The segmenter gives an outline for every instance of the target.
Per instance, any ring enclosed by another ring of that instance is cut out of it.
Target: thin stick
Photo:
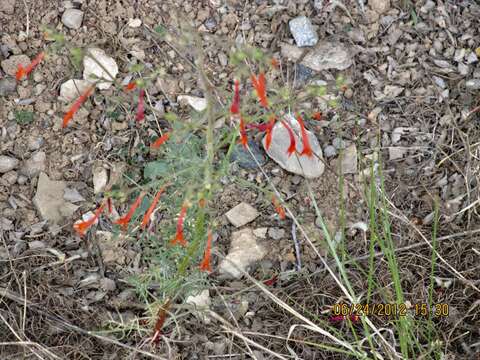
[[[292,237],[294,244],[295,251],[296,257],[296,270],[299,271],[301,270],[301,258],[299,242],[298,242],[296,234],[296,226],[295,222],[292,222]]]

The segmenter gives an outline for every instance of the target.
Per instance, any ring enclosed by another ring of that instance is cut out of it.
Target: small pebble
[[[318,36],[309,18],[301,16],[290,20],[289,25],[290,30],[295,40],[296,44],[300,47],[313,46],[317,44],[318,40]]]

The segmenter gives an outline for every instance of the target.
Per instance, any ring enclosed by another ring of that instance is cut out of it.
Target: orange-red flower
[[[18,68],[16,74],[16,80],[18,81],[22,79],[24,77],[29,75],[40,62],[44,59],[45,55],[45,54],[42,50],[29,65],[25,68],[20,64],[19,63]]]
[[[239,80],[235,79],[234,82],[234,95],[231,107],[230,108],[230,112],[233,114],[239,114],[240,112],[240,95],[239,84]]]
[[[318,121],[321,120],[322,116],[322,113],[320,112],[316,112],[312,114],[312,118]]]
[[[177,243],[184,247],[188,244],[187,243],[184,237],[183,230],[184,232],[184,222],[188,207],[187,203],[184,203],[181,209],[177,223],[176,234],[176,236],[170,241],[171,245],[176,245]]]
[[[266,108],[269,106],[266,91],[266,81],[265,76],[263,72],[261,72],[257,78],[253,73],[251,76],[251,80],[256,92],[256,93],[261,105]]]
[[[128,225],[136,210],[141,203],[142,200],[145,194],[142,192],[137,198],[133,205],[131,207],[126,215],[120,218],[113,223],[120,225],[123,228],[121,229],[125,231],[128,229]]]
[[[275,196],[276,195],[272,195],[272,202],[275,208],[275,209],[279,216],[281,220],[284,220],[286,216],[286,215],[285,211],[283,207],[279,202]]]
[[[104,207],[104,203],[95,211],[94,216],[93,216],[87,220],[75,223],[73,226],[74,230],[81,236],[85,235],[87,230],[96,222],[100,215],[103,211]]]
[[[303,120],[300,115],[297,115],[297,120],[300,126],[301,130],[302,139],[303,145],[303,149],[301,153],[301,155],[305,155],[309,157],[313,157],[313,151],[310,145],[309,138],[304,125]]]
[[[290,157],[296,150],[296,142],[295,137],[293,131],[289,125],[284,121],[282,120],[281,122],[283,126],[287,129],[289,136],[290,140],[290,144],[288,149],[287,152]]]
[[[210,272],[212,271],[210,259],[211,259],[211,253],[212,233],[210,229],[208,232],[207,242],[202,262],[200,264],[200,270],[203,271]]]
[[[247,147],[248,139],[246,134],[245,125],[243,118],[240,115],[240,122],[239,126],[240,136],[240,141],[242,145],[246,148]]]
[[[171,133],[167,132],[156,140],[150,146],[151,149],[157,149],[169,139]]]
[[[147,225],[150,219],[151,214],[153,213],[161,195],[165,189],[164,187],[160,189],[155,196],[150,206],[144,215],[141,225],[141,228],[144,230]]]
[[[125,85],[123,89],[124,89],[125,92],[128,92],[134,90],[136,87],[136,81],[131,81],[133,82],[130,82],[126,85]]]
[[[144,97],[145,91],[144,89],[140,89],[139,93],[137,109],[136,116],[136,121],[140,121],[144,119],[145,115]]]
[[[268,150],[271,144],[272,138],[272,133],[273,127],[275,123],[276,119],[275,115],[271,115],[270,120],[266,128],[266,138],[265,145],[267,150]]]
[[[94,90],[94,86],[90,86],[74,103],[69,110],[65,115],[63,119],[62,128],[65,128],[78,110],[81,106],[93,92]]]

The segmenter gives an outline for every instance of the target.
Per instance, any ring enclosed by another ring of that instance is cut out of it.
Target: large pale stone
[[[107,55],[102,49],[96,48],[89,48],[87,51],[83,61],[84,69],[83,75],[84,79],[93,83],[101,79],[105,79],[108,81],[99,81],[96,85],[98,89],[103,90],[110,88],[113,83],[110,82],[114,80],[118,72],[118,66],[113,58]]]

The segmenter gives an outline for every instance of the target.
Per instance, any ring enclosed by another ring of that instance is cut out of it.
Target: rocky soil
[[[305,183],[308,177],[330,230],[341,237],[339,175],[345,178],[344,191],[348,245],[352,258],[368,254],[363,228],[369,221],[361,183],[370,173],[370,166],[382,171],[392,214],[394,238],[400,267],[405,269],[407,294],[412,303],[424,297],[430,269],[415,265],[431,255],[423,239],[431,236],[435,201],[439,204],[440,221],[438,250],[445,262],[436,281],[440,300],[449,304],[451,316],[441,321],[445,358],[474,358],[480,354],[479,295],[469,284],[479,286],[478,267],[480,248],[478,235],[480,83],[480,5],[470,0],[436,2],[383,0],[355,1],[300,0],[118,1],[96,0],[38,1],[4,0],[0,2],[0,327],[1,341],[31,341],[40,345],[36,351],[45,358],[93,359],[136,358],[135,348],[170,358],[206,358],[210,356],[241,358],[248,353],[242,341],[218,330],[216,321],[197,311],[208,307],[253,336],[258,343],[286,357],[292,356],[284,343],[293,320],[248,283],[237,268],[247,271],[260,281],[275,278],[270,287],[279,297],[321,313],[339,298],[338,292],[307,244],[300,239],[290,218],[282,222],[255,188],[244,189],[226,178],[214,209],[220,225],[215,240],[219,251],[232,261],[216,261],[211,288],[185,301],[195,305],[174,324],[169,324],[167,334],[173,341],[155,346],[144,343],[149,334],[123,330],[116,333],[124,346],[84,333],[114,323],[116,329],[135,329],[143,320],[145,306],[135,294],[128,277],[142,271],[142,248],[129,238],[113,238],[110,225],[100,221],[96,232],[81,240],[72,230],[73,222],[87,213],[130,164],[146,162],[134,148],[142,142],[131,115],[116,111],[109,82],[98,84],[98,93],[76,114],[69,129],[61,129],[63,114],[89,83],[92,74],[125,82],[132,64],[164,68],[165,74],[148,89],[151,103],[160,114],[170,110],[186,114],[205,107],[204,95],[185,55],[176,51],[174,38],[159,43],[151,33],[159,25],[172,29],[181,21],[191,21],[203,41],[210,79],[224,93],[229,93],[233,69],[227,62],[233,45],[249,44],[259,47],[281,61],[281,71],[272,78],[283,79],[300,92],[310,84],[332,86],[340,73],[346,84],[334,109],[323,100],[300,104],[303,109],[323,112],[322,120],[306,119],[317,158],[311,161],[286,158],[280,150],[289,146],[284,127],[275,127],[272,147],[265,153],[261,137],[252,139],[251,150],[323,253],[327,252]],[[45,46],[43,24],[62,33],[69,42],[92,48],[103,67],[87,59],[77,67],[62,50],[45,60],[27,80],[14,81],[18,64],[27,65]],[[255,161],[239,147],[233,153],[232,175],[259,185],[266,182]],[[302,359],[327,358],[319,350],[302,344],[291,348]],[[0,358],[18,358],[24,351],[20,346],[0,346]],[[259,359],[274,357],[255,347],[248,356]],[[154,126],[156,119],[148,113],[145,122]],[[321,341],[321,337],[305,333],[300,335]],[[24,297],[30,305],[24,317]],[[273,339],[254,334],[279,335]],[[171,7],[179,8],[178,19]]]

